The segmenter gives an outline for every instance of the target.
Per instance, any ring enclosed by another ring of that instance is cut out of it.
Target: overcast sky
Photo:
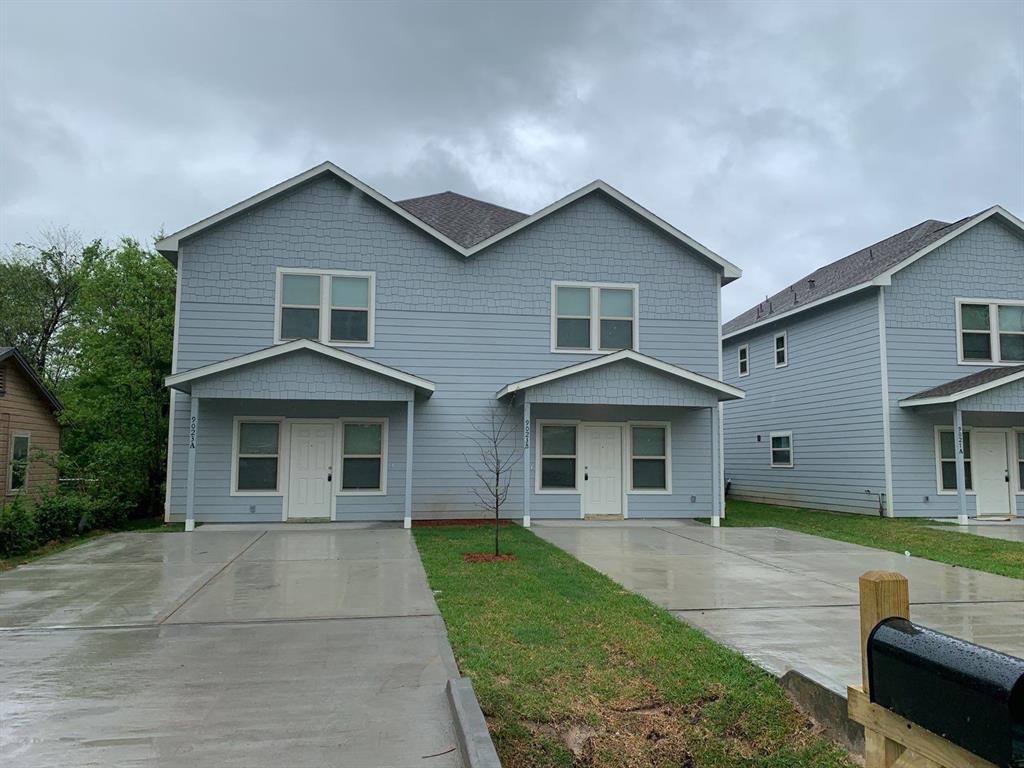
[[[33,239],[45,226],[68,225],[90,238],[128,234],[147,240],[162,228],[170,233],[328,158],[395,200],[449,189],[528,212],[600,177],[744,269],[744,277],[724,290],[727,318],[818,266],[930,217],[950,221],[999,203],[1024,216],[1024,2],[859,3],[358,3],[0,2],[0,244]]]

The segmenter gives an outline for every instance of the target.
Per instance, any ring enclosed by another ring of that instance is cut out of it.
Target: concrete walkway
[[[1012,579],[775,528],[715,528],[687,521],[626,521],[615,524],[534,521],[535,532],[626,587],[645,596],[779,676],[792,668],[845,697],[846,685],[860,681],[858,576],[874,568],[900,571],[909,578],[913,619],[926,626],[1024,658],[1024,581]]]
[[[408,530],[335,527],[330,530],[214,531],[112,535],[0,576],[0,765],[25,767],[62,765],[231,767],[384,766],[451,768],[462,765],[444,689],[448,678],[458,676],[445,630]]]
[[[964,534],[971,534],[991,538],[1001,539],[1007,541],[1024,543],[1024,518],[1018,521],[998,523],[992,522],[981,522],[973,523],[963,526],[932,526],[933,529]]]

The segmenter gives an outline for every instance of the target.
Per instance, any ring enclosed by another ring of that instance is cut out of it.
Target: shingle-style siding
[[[1008,412],[1024,414],[1024,381],[1020,380],[986,391],[962,400],[960,404],[961,408],[966,411],[991,412]],[[1021,420],[1024,427],[1024,415]]]
[[[223,372],[195,382],[192,387],[192,395],[201,398],[333,400],[391,401],[412,399],[413,387],[309,351],[300,351],[281,357],[273,358]]]
[[[882,433],[881,380],[877,291],[869,290],[725,341],[723,359],[725,382],[747,390],[745,400],[727,402],[724,407],[725,476],[733,497],[796,506],[876,514],[885,488]],[[770,432],[793,432],[793,468],[770,467]],[[788,366],[774,368],[774,335],[787,332]],[[749,345],[749,376],[738,376],[738,347]]]
[[[705,388],[666,375],[634,362],[623,361],[537,386],[526,393],[531,403],[572,403],[583,404],[597,402],[612,405],[666,406],[710,407],[717,404],[717,398]]]
[[[704,375],[718,378],[718,301],[721,270],[600,194],[588,196],[466,260],[340,181],[322,178],[182,242],[178,255],[181,283],[177,368],[179,372],[270,346],[273,342],[276,268],[285,267],[359,270],[376,272],[375,347],[351,350],[356,354],[434,381],[438,391],[429,399],[417,403],[413,510],[417,517],[462,517],[479,514],[472,489],[477,483],[465,461],[466,433],[488,413],[497,391],[506,384],[582,361],[588,357],[550,352],[550,305],[552,280],[639,283],[640,351]],[[188,397],[177,396],[171,510],[177,517],[183,513]],[[206,495],[195,507],[207,519],[243,505]],[[521,494],[511,493],[507,513],[521,515]],[[227,488],[226,467],[218,467],[220,486]],[[519,466],[513,487],[523,487]],[[404,444],[404,432],[391,446]]]
[[[885,288],[895,507],[896,515],[931,516],[952,516],[960,510],[956,495],[937,495],[934,438],[934,424],[952,426],[952,406],[942,409],[904,409],[897,402],[921,391],[988,367],[992,364],[962,365],[957,363],[955,298],[1024,300],[1024,239],[990,218],[894,275],[892,285]],[[1024,426],[1024,414],[1012,400],[1006,404],[1017,413],[996,419],[980,415],[965,414],[964,423],[994,426]],[[974,497],[968,496],[968,513],[975,514]],[[1018,511],[1024,514],[1024,503],[1017,496]]]
[[[29,378],[13,360],[9,358],[0,363],[5,380],[4,394],[0,394],[0,507],[14,496],[8,493],[12,439],[15,434],[29,434],[30,458],[27,479],[27,495],[35,498],[41,494],[55,489],[58,474],[53,460],[60,448],[60,426],[49,405]]]

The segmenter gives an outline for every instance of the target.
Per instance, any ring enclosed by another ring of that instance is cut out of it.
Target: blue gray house
[[[721,382],[720,289],[741,274],[736,267],[601,181],[596,181],[530,216],[449,192],[394,202],[331,163],[325,163],[161,240],[156,246],[177,268],[177,285],[166,511],[168,519],[192,521],[396,520],[479,517],[475,436],[495,418],[515,426],[506,448],[518,458],[504,510],[508,517],[534,518],[718,516],[721,507],[720,402],[744,396],[739,387]]]
[[[725,474],[734,497],[795,506],[896,516],[999,516],[1024,514],[1024,223],[998,206],[953,223],[929,220],[819,269],[723,325],[725,381],[748,392],[745,400],[725,405]]]

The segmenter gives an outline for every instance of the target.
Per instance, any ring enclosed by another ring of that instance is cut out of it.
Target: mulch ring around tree
[[[467,553],[463,555],[463,560],[468,563],[503,562],[515,561],[518,559],[515,555],[507,554],[499,554],[499,555],[483,553]]]
[[[464,519],[444,519],[422,520],[413,520],[413,527],[471,527],[494,526],[494,519],[468,518]],[[500,520],[500,527],[506,527],[516,525],[512,520]]]

